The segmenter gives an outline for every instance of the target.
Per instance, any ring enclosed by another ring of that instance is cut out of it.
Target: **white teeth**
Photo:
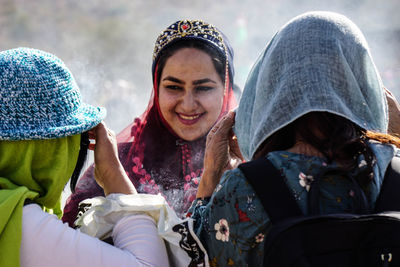
[[[191,116],[187,116],[180,114],[178,115],[183,119],[188,120],[192,120],[197,119],[200,115]]]

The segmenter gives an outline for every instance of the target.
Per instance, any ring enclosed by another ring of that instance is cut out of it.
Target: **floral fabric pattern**
[[[122,161],[124,156],[130,148],[133,143],[119,143],[119,156],[130,179],[139,193],[160,194],[166,199],[168,204],[173,208],[179,217],[183,218],[196,196],[196,194],[202,172],[202,161],[198,160],[203,158],[202,146],[204,148],[203,140],[191,142],[191,147],[184,142],[177,143],[178,148],[174,153],[170,152],[170,158],[172,154],[177,158],[181,158],[185,151],[185,162],[171,167],[170,163],[173,159],[164,160],[167,162],[161,162],[162,167],[158,168],[151,168],[159,162],[152,161],[148,168],[145,168],[144,164],[137,155]],[[79,180],[74,193],[70,195],[64,208],[63,222],[68,222],[72,228],[79,211],[78,203],[85,199],[104,195],[102,188],[95,182],[94,175],[94,165],[91,165]],[[195,160],[187,159],[192,153]]]
[[[133,175],[129,175],[136,178],[133,181],[139,193],[160,194],[164,196],[170,206],[174,208],[179,217],[183,217],[186,210],[190,207],[190,203],[194,202],[202,171],[203,170],[192,171],[188,174],[184,176],[183,186],[183,190],[176,190],[163,188],[162,181],[156,181],[146,170],[138,157],[134,157],[132,161],[133,161],[133,165],[131,169]]]
[[[218,223],[216,223],[214,227],[217,232],[216,233],[216,238],[217,240],[221,240],[223,242],[228,242],[229,240],[229,229],[228,222],[224,219],[220,219]]]
[[[208,251],[210,259],[210,266],[263,266],[264,243],[271,225],[268,216],[265,212],[259,199],[239,168],[225,172],[211,198],[198,199],[193,202],[188,214],[195,220],[195,231]],[[352,182],[347,178],[332,174],[332,171],[341,168],[335,162],[329,163],[322,158],[302,155],[283,151],[276,151],[268,154],[267,158],[279,169],[293,194],[303,213],[307,214],[307,200],[309,187],[316,177],[320,177],[320,209],[323,214],[329,213],[350,211],[353,205]],[[375,202],[382,180],[381,174],[376,170],[377,174],[367,191],[367,196],[372,206]],[[364,167],[360,158],[360,167]],[[354,175],[359,171],[355,170]]]
[[[306,175],[302,172],[300,172],[299,176],[300,182],[299,180],[300,185],[306,189],[308,191],[310,190],[311,184],[312,183],[314,179],[313,180],[313,176],[309,175]]]

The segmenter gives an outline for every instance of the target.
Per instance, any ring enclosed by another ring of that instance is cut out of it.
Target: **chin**
[[[179,136],[182,140],[187,141],[189,142],[194,141],[200,138],[202,136],[196,137],[183,137]]]
[[[184,135],[178,135],[180,138],[186,141],[191,142],[189,141],[194,141],[198,139],[199,139],[205,135],[206,134],[186,134]]]

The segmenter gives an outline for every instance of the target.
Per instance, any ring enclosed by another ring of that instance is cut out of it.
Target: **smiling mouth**
[[[179,121],[184,124],[189,125],[190,125],[194,124],[200,120],[200,119],[204,114],[205,113],[200,114],[190,115],[185,115],[178,113],[177,113]]]
[[[184,119],[185,120],[193,120],[198,118],[202,115],[200,114],[198,114],[189,116],[181,114],[178,114],[180,118]]]

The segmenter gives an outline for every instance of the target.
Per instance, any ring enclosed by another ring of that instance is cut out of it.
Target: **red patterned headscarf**
[[[184,47],[186,43],[198,42],[212,49],[224,65],[225,72],[223,79],[225,88],[221,117],[237,105],[233,92],[233,52],[225,36],[214,26],[198,20],[183,20],[174,23],[159,35],[154,49],[152,70],[153,78],[153,91],[147,109],[139,118],[135,118],[134,122],[126,127],[117,137],[119,145],[119,156],[124,167],[139,193],[163,194],[179,216],[183,215],[194,200],[202,171],[206,136],[193,141],[187,141],[178,137],[162,116],[158,102],[158,79],[161,71],[157,65],[165,50],[178,44]],[[80,201],[86,198],[102,194],[102,190],[95,182],[93,178],[93,167],[91,167],[79,181],[75,190],[68,200],[64,212],[63,220],[72,223],[78,211],[77,206]]]

